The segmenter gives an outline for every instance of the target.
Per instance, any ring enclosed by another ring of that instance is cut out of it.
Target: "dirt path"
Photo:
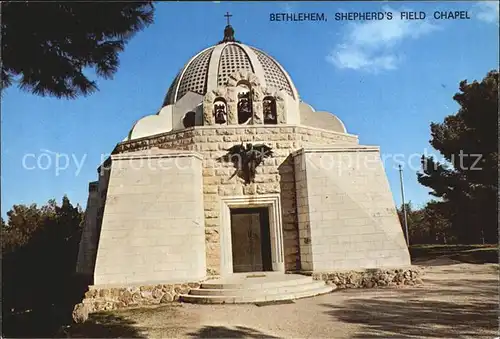
[[[425,266],[424,286],[393,289],[348,290],[338,291],[327,295],[294,301],[294,303],[259,307],[254,305],[193,305],[189,304],[114,312],[101,325],[95,324],[93,329],[87,329],[81,336],[107,336],[165,338],[185,338],[189,337],[208,338],[423,338],[492,338],[498,335],[498,265],[492,264],[477,265],[465,264],[446,265],[444,261],[434,262],[429,263],[437,266]]]

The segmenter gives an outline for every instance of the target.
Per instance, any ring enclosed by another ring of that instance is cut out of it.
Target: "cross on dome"
[[[229,27],[230,23],[230,17],[232,17],[232,15],[228,12],[227,11],[225,15],[224,15],[227,19],[227,24]]]
[[[223,15],[225,16],[227,20],[227,24],[224,30],[224,38],[219,43],[233,42],[237,42],[234,37],[234,30],[230,24],[230,18],[233,15],[228,12],[225,12],[227,13]]]

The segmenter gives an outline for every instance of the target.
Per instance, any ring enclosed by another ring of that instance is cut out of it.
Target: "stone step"
[[[227,296],[250,296],[258,294],[262,294],[267,295],[285,293],[294,293],[319,288],[325,286],[324,281],[315,281],[311,280],[304,283],[298,284],[281,284],[275,283],[270,286],[262,287],[251,284],[246,288],[228,288],[226,284],[223,288],[209,288],[205,285],[203,285],[198,289],[192,289],[190,294],[195,295],[201,295],[210,296],[214,295]]]
[[[256,289],[264,289],[299,285],[316,282],[309,276],[294,275],[290,274],[288,275],[282,274],[282,278],[276,275],[270,275],[260,278],[243,278],[222,280],[222,279],[215,280],[211,282],[202,283],[200,289],[247,289],[251,288]]]
[[[310,286],[313,288],[292,292],[283,292],[271,294],[259,293],[244,295],[200,295],[188,294],[180,295],[180,301],[184,302],[204,304],[225,304],[248,303],[291,300],[314,296],[331,292],[333,289],[331,286],[323,285],[319,287],[315,284]]]

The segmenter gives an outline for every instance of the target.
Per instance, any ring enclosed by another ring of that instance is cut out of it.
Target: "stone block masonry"
[[[203,181],[206,251],[207,274],[219,274],[221,262],[220,237],[219,232],[221,207],[219,201],[221,197],[278,193],[281,200],[284,256],[285,268],[292,270],[300,268],[299,236],[297,225],[296,193],[293,158],[289,155],[294,151],[308,145],[316,145],[347,144],[356,145],[358,141],[356,136],[303,126],[293,125],[252,125],[246,126],[237,125],[220,128],[214,126],[198,126],[180,131],[165,133],[147,138],[134,140],[119,144],[115,150],[116,154],[138,150],[146,150],[152,147],[195,151],[203,156]],[[273,150],[273,157],[264,161],[257,169],[255,184],[244,185],[242,180],[235,176],[231,178],[235,171],[231,163],[220,163],[217,159],[226,154],[226,149],[243,142],[268,144]]]
[[[140,307],[170,303],[179,300],[179,295],[188,293],[191,289],[200,287],[200,282],[191,282],[187,283],[159,284],[129,286],[125,287],[97,287],[93,286],[86,292],[82,303],[75,305],[73,313],[73,318],[75,322],[80,323],[86,321],[90,313],[128,308]]]
[[[89,185],[89,194],[85,213],[84,224],[81,240],[79,246],[79,250],[78,254],[76,272],[86,276],[92,276],[94,268],[95,259],[97,250],[97,241],[98,235],[97,222],[97,216],[99,201],[98,182],[91,182]]]
[[[302,269],[317,271],[364,268],[399,267],[410,265],[410,258],[400,224],[396,213],[395,206],[380,157],[378,148],[369,146],[333,146],[328,147],[306,148],[294,153],[294,161],[297,190],[297,202],[301,258]]]
[[[203,142],[236,142],[247,141],[251,142],[264,141],[271,141],[271,139],[300,142],[304,147],[308,144],[315,145],[346,144],[358,144],[358,137],[354,135],[336,132],[310,127],[298,125],[234,125],[221,128],[214,126],[197,126],[178,131],[173,131],[119,143],[114,150],[113,154],[118,153],[131,152],[150,149],[154,147],[182,150],[194,149],[193,144]],[[244,137],[236,137],[236,135],[247,135]],[[226,136],[226,138],[218,138],[218,136]],[[273,137],[268,137],[268,135],[276,135]],[[209,141],[210,136],[214,137]]]
[[[94,285],[113,284],[129,285],[149,281],[198,281],[206,276],[205,244],[205,232],[203,196],[202,164],[201,155],[191,152],[153,149],[147,152],[138,152],[112,155],[105,203],[94,275]]]
[[[298,248],[298,236],[295,225],[296,221],[293,174],[293,167],[289,155],[292,150],[300,145],[292,139],[295,135],[292,128],[282,128],[242,127],[237,128],[213,129],[204,129],[197,131],[194,137],[194,150],[204,155],[204,201],[207,241],[207,267],[212,269],[214,273],[220,273],[221,253],[220,234],[221,210],[220,199],[225,197],[238,196],[255,196],[267,194],[280,194],[282,210],[283,233],[285,253],[285,267],[297,268]],[[222,163],[217,160],[225,154],[227,149],[242,142],[263,143],[269,146],[273,149],[274,156],[264,161],[257,169],[257,175],[253,184],[245,185],[237,175],[233,176],[235,169],[231,163]]]
[[[421,278],[422,274],[421,270],[415,267],[409,267],[405,268],[378,269],[364,270],[357,270],[330,272],[316,272],[311,274],[314,280],[323,280],[329,285],[334,285],[337,289],[356,288],[392,287],[401,286],[409,286],[420,285],[423,283]]]

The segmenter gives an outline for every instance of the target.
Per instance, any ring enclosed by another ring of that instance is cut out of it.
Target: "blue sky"
[[[498,5],[494,3],[411,2],[281,3],[230,3],[208,2],[204,3],[158,3],[154,24],[134,37],[121,56],[121,66],[113,80],[97,80],[100,91],[86,98],[71,100],[37,97],[11,87],[3,93],[1,123],[1,185],[1,200],[2,216],[15,204],[43,203],[52,198],[59,200],[67,193],[72,202],[85,206],[89,181],[97,180],[96,169],[100,163],[102,154],[107,154],[124,138],[135,121],[143,116],[156,113],[170,84],[178,71],[190,57],[221,39],[225,23],[224,12],[231,11],[236,38],[249,45],[262,49],[278,60],[290,74],[303,100],[319,110],[332,112],[342,119],[350,133],[359,135],[360,144],[379,145],[396,203],[400,204],[399,175],[393,159],[396,154],[406,159],[404,178],[406,198],[419,206],[429,199],[428,191],[415,180],[421,153],[434,153],[428,142],[430,137],[429,126],[431,121],[440,122],[447,115],[455,113],[458,107],[452,98],[461,80],[481,80],[490,69],[498,68]],[[339,11],[371,12],[376,11],[392,11],[397,18],[390,21],[335,21],[332,16]],[[326,22],[269,22],[269,14],[275,12],[324,12],[330,19]],[[432,13],[437,10],[468,10],[472,20],[433,20]],[[397,11],[426,11],[428,19],[421,21],[401,21],[397,17]],[[62,169],[69,158],[68,168],[55,171],[56,152]],[[37,168],[36,159],[40,159],[41,168]]]

